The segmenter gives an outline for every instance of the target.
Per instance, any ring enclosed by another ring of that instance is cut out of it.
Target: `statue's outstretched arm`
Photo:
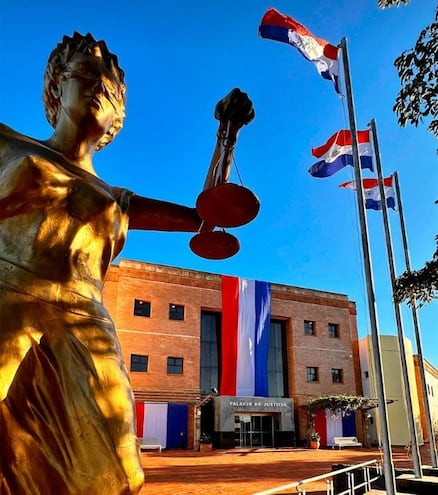
[[[185,206],[168,202],[138,196],[134,195],[130,200],[129,215],[129,229],[167,231],[190,232],[197,232],[201,224],[201,220],[195,208]]]

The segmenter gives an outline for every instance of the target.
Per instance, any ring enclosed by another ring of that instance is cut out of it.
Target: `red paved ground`
[[[331,471],[332,463],[356,464],[372,459],[381,459],[381,451],[374,449],[344,449],[340,450],[324,449],[314,450],[298,448],[294,449],[218,450],[210,452],[177,451],[149,452],[142,453],[142,459],[146,480],[140,495],[250,495],[257,492]],[[412,463],[404,448],[394,448],[393,454],[395,468],[412,468]],[[428,448],[422,446],[421,455],[422,463],[426,465],[431,463]]]

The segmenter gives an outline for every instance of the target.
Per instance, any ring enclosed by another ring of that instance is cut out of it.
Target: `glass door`
[[[272,415],[250,414],[242,414],[238,415],[235,415],[235,447],[247,448],[274,447],[274,435],[273,433],[274,423]]]
[[[261,416],[261,434],[262,446],[267,447],[274,447],[274,436],[273,431],[274,423],[273,418],[270,414],[269,416]]]
[[[235,415],[235,447],[251,447],[251,416],[247,414],[242,414],[238,415]]]

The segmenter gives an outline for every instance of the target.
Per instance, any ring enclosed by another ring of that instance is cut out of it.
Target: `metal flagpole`
[[[383,377],[380,345],[374,289],[367,223],[365,212],[361,170],[358,146],[356,123],[348,56],[346,38],[342,38],[341,44],[349,119],[352,142],[352,150],[354,171],[357,194],[357,198],[365,272],[370,323],[377,391],[380,423],[381,423],[381,438],[384,457],[383,463],[386,491],[388,495],[395,495],[395,474],[389,436],[386,397]]]
[[[408,371],[406,350],[403,325],[400,304],[396,303],[393,298],[393,304],[395,315],[403,380],[408,421],[411,441],[412,456],[415,478],[422,478],[422,469],[417,436],[416,431],[410,383]],[[396,273],[391,234],[383,178],[379,147],[375,119],[372,119],[370,124],[372,135],[380,195],[381,206],[384,226],[386,244],[391,283],[393,289],[396,279]]]
[[[417,311],[415,304],[411,307],[412,313],[416,343],[423,396],[424,398],[424,406],[427,426],[432,467],[436,468],[438,467],[436,446],[435,441],[435,437],[430,410],[430,405],[426,383],[426,379],[422,349],[422,342]],[[394,177],[397,200],[397,205],[399,213],[400,222],[404,252],[406,269],[411,272],[411,266],[406,231],[401,196],[398,177],[398,173],[394,172],[393,177]]]

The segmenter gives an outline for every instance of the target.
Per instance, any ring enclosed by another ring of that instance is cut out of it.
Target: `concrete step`
[[[372,490],[365,493],[364,495],[385,495],[388,493],[384,490],[382,490],[372,489]],[[396,495],[416,495],[414,494],[403,492],[396,492]]]
[[[432,476],[438,477],[438,468],[435,468],[431,466],[425,465],[423,465],[422,468],[423,475]]]
[[[421,478],[415,478],[414,474],[402,474],[396,477],[396,485],[398,490],[404,493],[409,492],[418,495],[433,495],[438,494],[438,477],[434,476],[429,476],[425,475]]]

